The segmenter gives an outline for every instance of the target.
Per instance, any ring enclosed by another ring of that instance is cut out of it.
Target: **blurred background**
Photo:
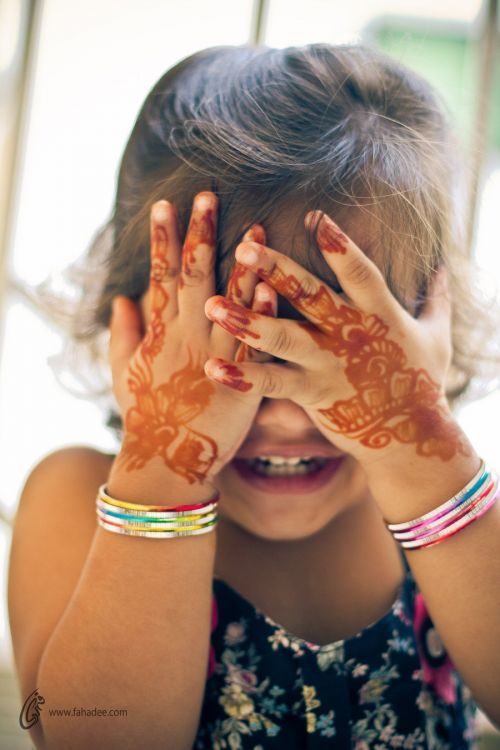
[[[19,728],[18,717],[21,703],[15,682],[7,616],[6,587],[11,523],[23,484],[33,465],[53,450],[71,444],[90,445],[111,453],[119,446],[104,423],[102,405],[70,394],[57,382],[47,360],[61,349],[61,333],[30,302],[23,291],[24,284],[34,285],[59,272],[83,254],[97,228],[107,219],[111,206],[119,159],[144,97],[161,74],[180,59],[201,48],[219,44],[261,43],[278,47],[315,42],[340,43],[358,41],[373,43],[422,73],[441,91],[461,141],[468,175],[467,227],[471,250],[489,280],[499,281],[498,214],[500,203],[500,62],[498,1],[464,0],[221,0],[201,1],[145,0],[0,0],[0,561],[0,750],[32,747],[27,735]],[[500,395],[498,391],[462,408],[458,416],[481,455],[498,467],[496,415],[500,415]],[[479,748],[500,748],[500,735],[481,716]]]

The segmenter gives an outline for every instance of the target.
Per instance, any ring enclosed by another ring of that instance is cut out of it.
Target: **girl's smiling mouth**
[[[327,484],[342,465],[345,456],[332,457],[307,455],[288,457],[275,453],[271,455],[262,455],[245,458],[236,456],[231,463],[241,479],[257,489],[270,494],[297,493],[308,493],[316,490]]]

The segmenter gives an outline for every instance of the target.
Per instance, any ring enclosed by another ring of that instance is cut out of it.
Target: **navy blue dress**
[[[473,747],[476,706],[449,657],[431,620],[404,555],[406,574],[395,601],[384,616],[352,637],[321,646],[292,635],[258,609],[222,580],[215,578],[213,582],[213,611],[210,661],[200,723],[193,750],[283,750],[337,748],[372,750],[399,748],[406,750],[460,750]]]

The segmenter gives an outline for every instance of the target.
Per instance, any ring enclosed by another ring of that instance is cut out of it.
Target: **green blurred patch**
[[[419,72],[432,83],[442,97],[449,112],[452,124],[465,147],[473,143],[477,100],[477,84],[480,59],[477,40],[472,37],[470,26],[453,24],[448,27],[441,22],[426,20],[424,28],[422,19],[401,18],[391,19],[386,17],[375,22],[367,29],[367,36],[377,46],[401,62]],[[497,54],[488,132],[489,148],[500,151],[500,60]]]

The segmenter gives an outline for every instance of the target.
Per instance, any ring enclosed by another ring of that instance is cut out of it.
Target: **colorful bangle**
[[[494,479],[489,476],[484,490],[484,483],[480,489],[481,492],[464,501],[454,509],[444,516],[434,520],[425,525],[421,525],[407,532],[393,533],[394,538],[398,540],[413,539],[418,539],[436,532],[458,520],[468,512],[490,493],[494,485]]]
[[[218,517],[216,512],[218,503],[219,494],[216,490],[213,496],[205,502],[201,503],[186,504],[177,506],[147,505],[118,500],[110,496],[104,484],[99,487],[96,502],[96,509],[97,521],[99,525],[109,531],[120,534],[153,538],[169,538],[201,534],[210,531],[215,527]]]
[[[128,517],[124,520],[125,516],[118,517],[114,514],[110,514],[97,507],[96,511],[98,516],[110,522],[119,525],[134,527],[140,528],[146,526],[152,530],[156,529],[161,530],[170,530],[177,527],[182,528],[188,528],[194,525],[204,525],[209,521],[213,520],[218,515],[215,513],[211,513],[204,516],[199,516],[195,519],[188,519],[184,518],[179,520],[175,519],[147,519],[143,517]]]
[[[412,521],[395,524],[386,524],[395,539],[403,548],[412,549],[420,549],[432,546],[452,536],[486,513],[500,497],[498,477],[490,471],[482,460],[480,469],[469,483],[459,493],[436,509]]]
[[[207,504],[217,502],[219,498],[219,492],[215,489],[213,496],[203,503],[187,504],[178,506],[150,505],[127,502],[128,501],[121,501],[111,497],[107,493],[106,485],[102,484],[98,490],[98,496],[107,503],[123,508],[131,510],[137,510],[159,512],[181,512],[193,510],[203,510]]]
[[[499,498],[498,486],[496,486],[494,492],[492,493],[472,510],[457,522],[448,526],[444,529],[437,533],[421,540],[410,541],[401,543],[404,548],[415,549],[420,549],[432,546],[452,536],[466,527],[486,513],[496,502]]]
[[[174,512],[170,511],[166,512],[144,511],[124,509],[119,506],[110,504],[104,501],[98,496],[96,502],[97,506],[111,515],[118,515],[125,518],[130,517],[139,517],[153,519],[176,519],[183,518],[193,520],[202,516],[209,512],[211,512],[217,508],[217,502],[211,503],[205,506],[203,514],[198,510]]]
[[[115,526],[106,522],[99,518],[98,521],[99,525],[105,529],[112,532],[124,535],[145,537],[158,539],[163,538],[173,538],[187,536],[200,535],[212,531],[216,524],[216,522],[199,529],[187,531],[163,532],[147,531],[128,528],[127,527]]]
[[[488,472],[484,460],[482,460],[479,470],[469,483],[456,495],[435,509],[430,511],[424,515],[411,521],[394,524],[387,524],[387,528],[391,531],[408,531],[428,521],[438,518],[453,508],[463,500],[471,496],[482,484]]]

